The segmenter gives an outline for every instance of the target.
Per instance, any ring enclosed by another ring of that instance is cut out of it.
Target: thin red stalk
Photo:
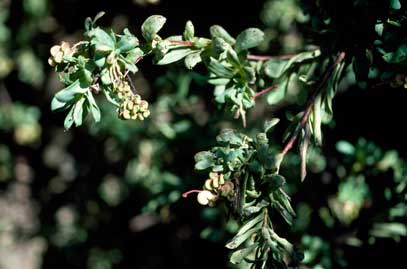
[[[192,190],[188,191],[182,194],[182,197],[185,198],[190,194],[193,193],[198,193],[202,191],[203,190]]]
[[[195,44],[194,42],[190,41],[184,41],[174,40],[170,42],[173,44],[175,44],[187,46],[194,46]]]
[[[269,92],[274,89],[278,88],[278,85],[273,85],[260,91],[256,93],[253,97],[253,99],[255,99]]]
[[[283,149],[281,153],[283,157],[291,148],[292,148],[301,131],[305,126],[312,111],[313,106],[316,98],[320,93],[324,85],[332,74],[337,65],[343,61],[345,57],[345,52],[341,52],[338,56],[334,63],[327,69],[321,81],[318,85],[318,86],[309,100],[303,115],[298,126],[292,136]]]

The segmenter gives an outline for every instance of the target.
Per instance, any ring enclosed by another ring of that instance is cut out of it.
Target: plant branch
[[[273,85],[271,86],[266,88],[256,93],[253,97],[253,99],[255,99],[273,90],[274,89],[278,88],[278,85]]]
[[[182,41],[178,40],[174,40],[170,42],[173,44],[174,44],[186,46],[195,46],[195,42],[189,41]]]
[[[283,158],[285,154],[290,151],[297,139],[301,131],[305,126],[312,111],[313,106],[316,98],[320,93],[323,88],[323,87],[329,78],[332,74],[338,64],[339,64],[344,60],[345,56],[345,52],[340,52],[334,63],[326,70],[321,81],[318,85],[312,96],[310,98],[307,105],[303,115],[295,131],[283,149],[281,153],[281,154]]]

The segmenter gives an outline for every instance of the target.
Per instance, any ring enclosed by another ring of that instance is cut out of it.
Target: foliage
[[[81,129],[60,133],[58,126],[48,124],[60,121],[58,114],[49,114],[48,101],[41,103],[29,93],[19,95],[14,91],[8,91],[16,79],[25,87],[41,88],[45,79],[54,88],[59,87],[44,75],[45,49],[33,41],[53,31],[53,18],[47,17],[53,5],[44,0],[26,0],[21,5],[26,15],[18,28],[10,15],[19,4],[1,3],[6,7],[0,11],[0,77],[5,79],[0,82],[0,135],[5,138],[0,147],[0,178],[2,190],[0,198],[20,188],[37,190],[23,199],[35,199],[41,206],[41,228],[25,229],[22,224],[6,214],[4,227],[18,227],[0,230],[0,240],[4,234],[16,239],[21,226],[24,236],[42,235],[50,246],[47,259],[54,253],[64,256],[87,247],[89,251],[78,259],[79,267],[98,268],[113,268],[133,259],[125,243],[106,244],[106,227],[120,222],[120,238],[128,238],[127,229],[137,233],[160,223],[173,224],[180,238],[192,229],[208,240],[225,243],[230,252],[230,262],[238,268],[282,268],[302,266],[309,268],[345,268],[354,258],[349,254],[357,248],[372,248],[385,237],[400,243],[407,235],[405,224],[406,163],[400,151],[383,151],[376,145],[363,139],[353,143],[341,141],[336,144],[340,155],[329,149],[333,134],[323,124],[334,127],[335,121],[333,98],[354,85],[364,88],[405,86],[406,48],[405,25],[406,7],[401,1],[316,1],[270,0],[265,3],[261,16],[264,28],[233,29],[228,32],[220,24],[209,27],[209,37],[195,36],[201,23],[186,22],[181,34],[163,37],[172,26],[162,15],[149,16],[139,27],[126,27],[122,16],[114,17],[112,29],[101,28],[103,13],[85,20],[85,31],[81,39],[58,36],[59,44],[51,47],[48,61],[64,86],[51,100],[51,110],[65,112],[64,128],[86,125]],[[198,204],[210,206],[196,210],[184,209],[196,225],[179,224],[179,210],[190,201],[179,199],[196,192]],[[195,175],[191,174],[193,164],[192,151],[200,151],[195,156]],[[143,60],[149,56],[157,67],[153,68]],[[205,184],[197,183],[198,175],[206,178]],[[242,119],[243,128],[229,116]],[[142,6],[156,1],[134,1]],[[207,88],[213,88],[213,98],[209,98]],[[118,115],[109,112],[113,104]],[[30,156],[39,155],[43,158],[32,160]],[[255,50],[269,55],[255,55]],[[90,113],[94,122],[86,121]],[[323,139],[323,130],[330,134]],[[299,155],[291,151],[298,147]]]

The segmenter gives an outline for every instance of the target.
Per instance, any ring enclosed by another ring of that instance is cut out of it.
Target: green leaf
[[[71,104],[65,102],[61,102],[55,97],[54,97],[51,102],[51,110],[54,111],[61,111],[67,109]]]
[[[266,133],[270,131],[278,124],[280,120],[277,118],[273,118],[269,120],[267,120],[265,121],[264,126],[264,132]]]
[[[260,45],[264,38],[264,34],[260,29],[254,28],[248,28],[241,33],[237,36],[236,41],[235,48],[237,53],[241,52],[242,51],[247,50],[251,48],[256,47]]]
[[[210,59],[210,63],[208,67],[209,71],[216,75],[217,77],[226,78],[230,79],[231,78],[235,75],[234,74],[233,70],[229,67],[225,66],[225,64],[219,61],[212,57]]]
[[[200,55],[200,52],[196,52],[198,53],[193,53],[188,55],[185,59],[185,65],[188,69],[192,69],[197,64],[202,61],[202,59]]]
[[[86,116],[84,105],[86,99],[85,98],[81,98],[75,103],[73,112],[73,116],[74,122],[76,126],[77,127],[81,125],[82,125],[83,120]]]
[[[189,48],[182,48],[180,49],[176,49],[172,50],[163,56],[163,58],[158,61],[157,64],[158,65],[166,65],[171,63],[176,62],[187,56],[195,51]]]
[[[94,26],[94,25],[97,21],[98,20],[103,16],[106,14],[104,13],[106,12],[102,11],[98,13],[93,20],[89,17],[85,19],[85,29],[86,31],[90,31]]]
[[[160,15],[152,15],[145,20],[141,27],[142,34],[145,39],[150,42],[154,39],[156,35],[164,25],[166,21],[166,18]]]
[[[273,90],[269,93],[268,92],[267,101],[270,106],[271,105],[275,105],[282,101],[285,97],[286,93],[286,89],[289,82],[290,78],[288,78],[284,80],[283,83],[279,84],[278,87]]]
[[[190,41],[194,38],[195,32],[193,23],[191,21],[187,21],[185,27],[185,29],[183,35],[184,40]]]
[[[94,62],[97,67],[101,68],[105,65],[106,61],[106,57],[107,57],[106,53],[102,53],[101,51],[96,51],[94,57]]]
[[[91,44],[95,46],[96,51],[100,51],[107,52],[114,50],[115,46],[115,40],[107,32],[103,30],[99,27],[92,29],[90,33],[88,34],[92,37],[91,42]]]
[[[214,156],[211,152],[207,151],[203,151],[197,153],[194,158],[196,163],[195,165],[195,169],[200,170],[204,170],[214,165]]]
[[[58,92],[55,96],[56,99],[61,103],[66,103],[71,102],[77,98],[81,95],[85,93],[88,89],[89,88],[82,88],[80,85],[79,79],[76,80],[76,81],[71,84],[67,87]]]
[[[258,229],[259,231],[261,225],[258,225],[253,228],[249,230],[242,234],[238,235],[237,235],[230,240],[226,245],[227,248],[231,249],[235,249],[237,248],[248,239],[253,235],[251,234],[258,232]]]
[[[128,29],[127,28],[123,30],[125,35],[120,38],[118,43],[117,44],[117,49],[121,50],[119,51],[121,52],[125,52],[129,51],[133,49],[139,45],[139,40],[134,35],[130,33]]]
[[[221,143],[235,145],[239,146],[242,145],[244,137],[246,137],[244,135],[232,129],[223,129],[220,134],[216,137],[217,142],[221,144],[223,144]]]
[[[248,231],[254,227],[258,224],[262,222],[264,218],[264,214],[262,212],[255,217],[248,221],[241,227],[236,235],[237,236],[243,235],[244,234]]]
[[[210,33],[212,38],[216,38],[215,37],[223,39],[225,41],[231,45],[234,45],[236,41],[222,26],[216,25],[214,25],[210,27]]]
[[[248,247],[237,250],[233,252],[230,258],[230,262],[233,264],[238,264],[242,262],[244,258],[245,258],[258,246],[257,242],[256,244],[251,245]]]
[[[76,106],[72,106],[70,110],[65,118],[64,123],[64,128],[68,131],[74,122],[73,114],[75,107]]]
[[[99,108],[95,100],[91,91],[89,91],[86,93],[86,97],[90,107],[90,110],[95,121],[95,122],[99,122],[101,117],[101,113]]]
[[[399,0],[390,0],[390,6],[392,9],[399,10],[401,8],[401,4]]]
[[[289,60],[275,59],[268,60],[268,61],[264,63],[263,70],[265,74],[266,75],[271,78],[278,78],[282,76],[288,69],[292,67],[292,65],[316,58],[322,53],[318,50],[313,50],[315,51],[309,51],[298,54],[290,59]]]

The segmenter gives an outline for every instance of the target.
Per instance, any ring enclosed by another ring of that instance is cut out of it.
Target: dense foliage
[[[73,42],[65,38],[57,45],[51,46],[48,61],[65,87],[56,93],[51,102],[51,110],[65,112],[64,129],[86,125],[82,131],[74,131],[75,137],[70,141],[72,131],[62,133],[57,130],[41,134],[48,121],[42,120],[38,107],[13,101],[15,95],[9,88],[14,79],[12,69],[17,66],[20,81],[39,88],[45,79],[41,62],[27,45],[37,31],[52,32],[51,17],[42,19],[49,10],[45,0],[29,0],[23,5],[30,21],[18,28],[19,35],[11,35],[7,23],[0,27],[3,43],[23,46],[17,50],[16,66],[10,56],[16,46],[3,46],[0,56],[4,58],[0,73],[5,78],[0,117],[2,132],[18,146],[1,145],[0,177],[4,182],[4,204],[15,200],[15,206],[26,206],[33,223],[36,213],[29,201],[36,200],[40,203],[41,229],[36,225],[25,227],[6,211],[2,234],[15,243],[4,247],[23,243],[20,238],[38,236],[27,241],[41,253],[47,242],[50,246],[45,259],[52,267],[52,252],[69,260],[70,253],[81,253],[82,260],[70,263],[76,267],[105,268],[145,264],[142,260],[132,259],[131,253],[143,245],[136,240],[121,240],[128,233],[142,231],[161,222],[176,228],[180,239],[190,236],[188,229],[199,229],[202,238],[227,245],[230,263],[240,268],[282,268],[304,266],[311,268],[332,268],[357,266],[350,253],[358,248],[367,250],[388,239],[387,244],[404,241],[407,235],[406,218],[407,163],[396,150],[385,151],[362,138],[351,143],[322,137],[323,123],[334,128],[337,112],[333,101],[338,92],[369,90],[380,88],[394,91],[406,86],[407,41],[405,36],[407,7],[399,1],[317,1],[271,0],[266,2],[261,13],[263,28],[248,28],[233,36],[219,24],[209,27],[209,37],[199,37],[192,21],[187,21],[181,34],[164,37],[166,18],[160,15],[149,16],[137,27],[124,27],[123,22],[113,30],[100,27],[104,13],[86,19],[83,37]],[[198,203],[209,207],[198,210],[200,218],[185,231],[182,215],[191,212],[191,199],[180,199],[196,192]],[[150,56],[154,65],[165,66],[153,86],[140,75],[157,68],[144,63]],[[106,242],[109,226],[116,219],[120,228],[128,221],[127,230],[111,243]],[[5,23],[14,6],[5,1],[2,12]],[[30,156],[41,151],[42,161],[36,160],[33,171]],[[142,214],[134,216],[133,204],[143,205]],[[44,170],[40,174],[47,179],[38,183],[36,169]],[[169,258],[175,267],[178,254]],[[195,154],[195,169],[198,174],[193,174],[193,150]],[[315,188],[324,195],[315,198]],[[32,198],[26,190],[31,188],[35,191]],[[163,267],[159,262],[148,267]],[[87,121],[89,113],[95,122]],[[49,116],[47,107],[41,111]],[[326,236],[334,230],[335,236]],[[116,107],[117,115],[110,111]]]

